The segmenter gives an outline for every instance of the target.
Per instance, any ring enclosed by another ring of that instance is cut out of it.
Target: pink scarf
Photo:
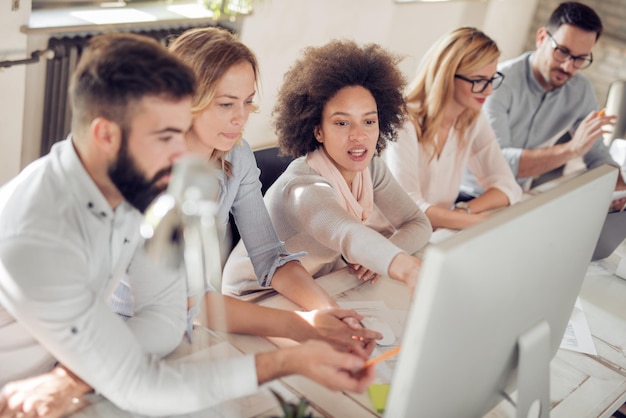
[[[329,182],[337,194],[343,207],[359,221],[364,222],[369,218],[372,213],[374,205],[373,196],[373,186],[369,168],[357,173],[352,183],[352,190],[350,190],[346,181],[324,150],[322,146],[317,149],[307,154],[306,162],[310,167]]]

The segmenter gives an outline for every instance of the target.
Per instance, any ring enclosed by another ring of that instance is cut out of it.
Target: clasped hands
[[[363,327],[359,321],[364,318],[355,311],[350,309],[334,308],[323,309],[296,313],[313,327],[318,334],[318,338],[328,342],[340,351],[346,351],[351,352],[365,359],[367,359],[375,347],[375,340],[383,337],[380,333]]]

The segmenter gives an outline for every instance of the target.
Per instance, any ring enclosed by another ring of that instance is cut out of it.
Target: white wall
[[[538,0],[491,0],[487,11],[482,29],[496,41],[502,52],[501,60],[511,59],[524,51],[524,46],[527,41],[529,32]]]
[[[398,4],[391,0],[264,0],[255,8],[253,16],[245,17],[240,38],[258,55],[261,72],[261,113],[251,116],[244,135],[254,148],[262,147],[276,142],[271,123],[271,111],[275,102],[275,96],[285,72],[298,56],[301,49],[309,45],[321,45],[334,38],[349,38],[361,42],[375,42],[405,56],[401,68],[409,80],[414,76],[419,60],[433,42],[445,32],[461,26],[475,26],[485,31],[497,41],[503,52],[503,58],[508,58],[521,53],[535,5],[537,0],[454,1],[445,3],[412,3]]]
[[[0,186],[20,171],[21,165],[21,150],[23,133],[22,124],[24,117],[24,110],[25,88],[26,82],[24,65],[20,65],[0,70]],[[12,0],[0,0],[0,61],[22,59],[29,57],[31,52],[27,50],[27,37],[20,32],[20,26],[27,23],[31,8],[30,0],[21,0],[19,9],[13,12],[11,8]]]
[[[446,3],[422,3],[398,4],[391,0],[259,0],[253,16],[245,17],[241,34],[242,40],[256,52],[261,66],[261,112],[250,117],[245,136],[255,148],[275,143],[270,114],[284,73],[298,56],[300,50],[307,45],[320,45],[334,38],[350,38],[360,42],[376,42],[404,56],[401,68],[408,79],[412,78],[420,58],[434,40],[446,32],[460,26],[475,26],[484,30],[497,41],[505,59],[521,53],[537,0],[524,0],[454,1]],[[23,65],[0,71],[0,185],[12,177],[25,165],[38,156],[41,126],[45,62]],[[0,59],[25,58],[32,50],[45,48],[47,36],[41,35],[26,36],[20,32],[20,26],[27,24],[31,8],[30,0],[20,0],[20,10],[11,12],[10,0],[0,0]]]

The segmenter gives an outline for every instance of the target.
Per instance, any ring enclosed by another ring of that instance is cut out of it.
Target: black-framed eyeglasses
[[[549,31],[546,31],[553,45],[553,56],[556,61],[560,62],[564,62],[571,58],[573,67],[577,69],[583,69],[588,67],[592,64],[593,60],[592,54],[576,56],[572,54],[568,49],[558,44]]]
[[[471,79],[466,77],[462,75],[457,74],[456,73],[454,77],[473,84],[471,88],[472,93],[483,93],[491,83],[493,90],[497,89],[502,83],[504,79],[504,74],[497,72],[491,79]]]

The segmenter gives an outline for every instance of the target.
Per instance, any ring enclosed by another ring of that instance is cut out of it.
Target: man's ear
[[[121,141],[121,130],[118,124],[102,117],[98,117],[91,122],[90,129],[90,133],[97,148],[108,155],[116,155],[119,149]]]
[[[536,35],[536,40],[535,38],[536,45],[536,49],[539,49],[544,42],[548,35],[548,31],[545,27],[541,27],[537,30]]]

